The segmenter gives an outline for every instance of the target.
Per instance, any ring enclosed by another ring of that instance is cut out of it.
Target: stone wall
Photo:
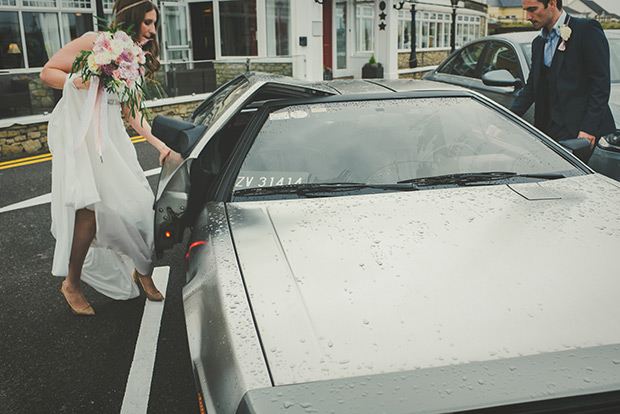
[[[438,51],[433,51],[417,52],[416,54],[418,62],[417,67],[432,66],[438,65],[440,63],[450,54],[449,50],[440,50]],[[404,52],[398,54],[398,69],[409,69],[409,58],[411,53]]]
[[[416,54],[418,61],[417,68],[420,68],[430,66],[435,66],[442,62],[449,54],[449,51],[443,50],[444,51],[439,51],[417,52]],[[398,69],[409,69],[409,61],[410,53],[398,53]],[[399,74],[399,79],[421,79],[429,70],[409,73],[403,73]]]
[[[422,79],[422,77],[429,71],[425,71],[421,72],[417,72],[400,74],[398,75],[399,79]]]
[[[43,153],[48,151],[47,140],[47,121],[43,122],[26,125],[14,125],[10,127],[0,129],[0,160],[4,161],[27,156]],[[153,116],[161,114],[179,119],[187,119],[192,112],[203,100],[198,100],[192,102],[154,106],[149,108]],[[125,122],[129,136],[134,136],[138,135],[129,124]]]
[[[213,64],[216,74],[216,86],[218,87],[241,74],[246,73],[247,66],[246,63],[233,63],[221,61],[215,61]],[[256,62],[251,62],[250,71],[262,72],[287,76],[293,76],[293,66],[291,62],[283,63]]]
[[[47,150],[47,123],[40,123],[25,126],[19,125],[14,126],[0,130],[0,160],[6,160],[16,158],[22,156],[33,155]]]
[[[40,79],[38,73],[15,73],[0,75],[0,97],[2,97],[2,101],[0,101],[0,118],[39,114],[46,112],[51,112],[55,104],[60,97],[60,91],[56,91],[44,85]]]

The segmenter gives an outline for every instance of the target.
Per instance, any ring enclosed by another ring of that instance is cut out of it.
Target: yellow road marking
[[[52,159],[52,155],[49,153],[45,154],[23,158],[18,159],[4,162],[0,162],[0,170],[22,166],[34,164],[42,162],[50,161]],[[146,141],[146,139],[141,136],[130,137],[133,143],[137,143]]]

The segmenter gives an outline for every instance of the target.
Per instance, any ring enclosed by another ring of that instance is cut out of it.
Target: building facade
[[[168,1],[154,0],[161,12],[160,35],[162,67],[156,77],[158,83],[152,88],[153,97],[169,105],[176,97],[196,94],[198,99],[233,77],[250,69],[287,75],[310,80],[329,78],[359,78],[362,74],[362,68],[372,57],[381,64],[386,78],[416,77],[445,58],[450,51],[452,20],[456,17],[456,46],[487,34],[487,1],[460,0],[453,9],[451,0],[256,0]],[[60,93],[43,85],[38,76],[43,65],[64,44],[89,31],[96,30],[98,15],[110,20],[113,0],[0,0],[0,147],[3,143],[2,129],[19,124],[42,122],[60,97]],[[412,42],[416,58],[411,60]]]

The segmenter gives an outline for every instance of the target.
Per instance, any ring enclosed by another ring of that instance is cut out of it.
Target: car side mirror
[[[181,154],[185,158],[187,157],[197,142],[204,134],[208,126],[197,125],[184,121],[161,115],[155,117],[152,126],[152,133],[169,147],[173,150]]]
[[[585,163],[587,163],[590,157],[591,153],[590,145],[590,141],[586,139],[577,138],[571,139],[556,141],[560,144],[565,148],[572,152],[575,156]]]
[[[516,89],[521,89],[523,86],[523,82],[518,78],[514,78],[511,73],[507,70],[503,69],[496,70],[490,71],[482,75],[482,80],[484,84],[488,86],[509,87],[513,87]]]

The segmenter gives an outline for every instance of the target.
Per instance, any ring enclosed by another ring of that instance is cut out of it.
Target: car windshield
[[[560,156],[532,134],[500,113],[472,98],[464,97],[336,102],[290,106],[272,111],[265,121],[243,163],[235,183],[234,191],[248,194],[248,189],[264,187],[284,186],[288,187],[330,183],[365,185],[390,185],[389,189],[396,190],[394,184],[412,183],[417,179],[425,179],[425,184],[489,182],[507,177],[503,173],[562,177],[579,173],[570,162]],[[440,180],[427,179],[442,176]]]

